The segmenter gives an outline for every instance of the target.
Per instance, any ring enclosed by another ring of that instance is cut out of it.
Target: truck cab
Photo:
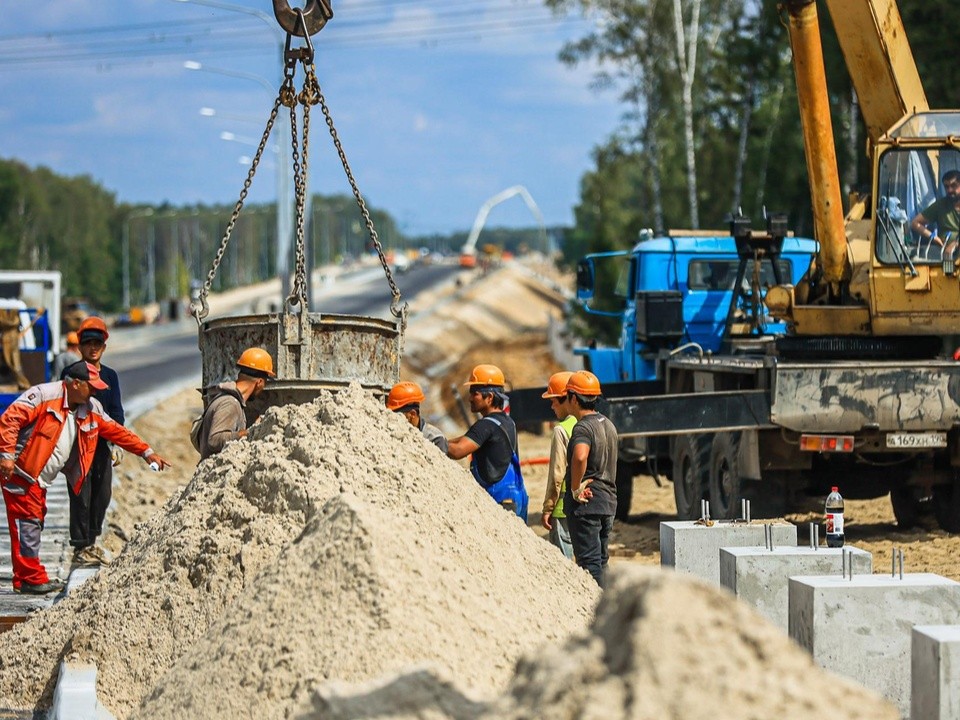
[[[630,251],[586,255],[579,263],[577,278],[577,298],[589,314],[621,318],[621,332],[617,347],[579,347],[574,352],[584,358],[584,368],[594,372],[603,384],[656,380],[657,357],[662,350],[671,350],[691,342],[704,352],[715,353],[723,349],[740,261],[734,237],[721,232],[673,231],[660,237],[646,230]],[[814,240],[796,237],[785,237],[778,262],[782,281],[797,285],[808,269],[818,246]],[[597,299],[597,279],[601,264],[614,263],[619,266],[617,287],[613,291],[622,301],[623,309],[617,312],[594,309],[592,302]],[[772,262],[762,262],[755,268],[753,260],[748,260],[742,291],[749,294],[750,279],[756,272],[762,292],[775,284]],[[764,316],[747,334],[757,336],[782,334],[786,328],[784,324]],[[736,309],[731,329],[742,330],[743,309]]]

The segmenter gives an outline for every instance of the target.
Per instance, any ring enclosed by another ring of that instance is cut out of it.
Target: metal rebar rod
[[[899,557],[899,578],[902,582],[904,573],[903,567],[904,563],[904,553],[901,548],[898,553]]]
[[[751,523],[751,501],[746,499],[746,508],[745,519],[747,523]]]
[[[816,523],[810,521],[809,526],[809,543],[811,550],[815,550],[814,537],[814,528]]]
[[[891,577],[896,577],[896,556],[897,552],[896,548],[891,548]]]

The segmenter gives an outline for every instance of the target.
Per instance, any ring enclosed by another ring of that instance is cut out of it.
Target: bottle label
[[[826,534],[835,534],[842,535],[844,531],[843,526],[843,512],[839,513],[830,513],[826,514]]]

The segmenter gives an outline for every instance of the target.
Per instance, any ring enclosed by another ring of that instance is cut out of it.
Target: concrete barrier
[[[912,628],[911,671],[911,720],[955,720],[960,717],[960,625],[919,625]]]
[[[838,576],[812,576],[792,577],[789,581],[789,635],[802,647],[808,650],[819,665],[828,670],[847,677],[877,692],[898,706],[903,716],[907,718],[911,705],[911,633],[913,625],[951,624],[960,623],[960,583],[935,574],[919,573],[899,576],[883,575],[855,575],[850,579]]]

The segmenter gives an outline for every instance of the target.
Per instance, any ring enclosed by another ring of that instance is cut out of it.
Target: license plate
[[[947,447],[947,440],[945,432],[920,432],[918,433],[891,433],[886,436],[886,447],[891,448],[943,448]]]

